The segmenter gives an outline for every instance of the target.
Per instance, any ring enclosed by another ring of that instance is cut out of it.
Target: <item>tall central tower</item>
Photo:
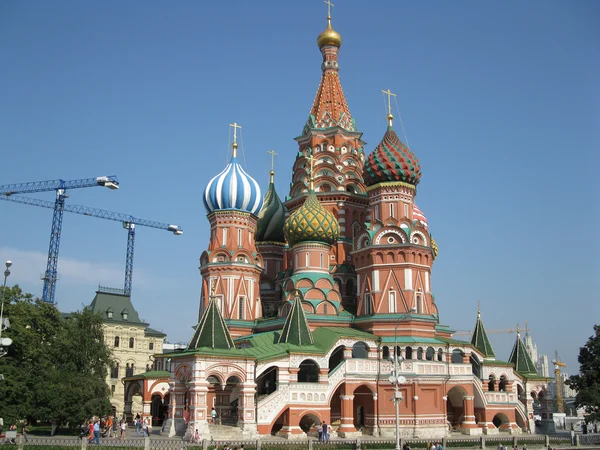
[[[352,117],[340,82],[338,56],[342,41],[340,34],[332,28],[330,13],[326,29],[318,36],[317,43],[322,54],[321,79],[310,113],[300,136],[294,139],[298,142],[299,149],[293,168],[293,174],[288,198],[285,205],[290,214],[303,204],[309,193],[309,167],[308,158],[314,158],[314,193],[320,204],[336,218],[340,226],[340,235],[333,244],[326,267],[333,275],[342,295],[342,303],[352,309],[356,298],[356,276],[350,256],[353,240],[361,225],[367,218],[368,200],[362,174],[365,157],[363,148],[362,133],[357,130],[355,121]],[[288,256],[288,262],[293,265],[291,252]]]

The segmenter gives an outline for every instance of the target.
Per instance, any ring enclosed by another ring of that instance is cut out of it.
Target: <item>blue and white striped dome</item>
[[[223,171],[210,180],[204,192],[203,201],[208,214],[218,210],[238,210],[248,212],[257,216],[263,205],[263,200],[260,188],[257,182],[243,170],[237,161],[236,153],[234,148],[234,154],[230,162]]]

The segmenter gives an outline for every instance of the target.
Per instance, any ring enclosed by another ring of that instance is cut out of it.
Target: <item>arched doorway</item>
[[[308,433],[315,432],[316,428],[320,423],[320,419],[315,414],[309,413],[300,418],[299,426],[304,433]]]
[[[277,390],[278,376],[278,369],[275,365],[265,370],[256,380],[256,388],[257,394],[259,399],[276,391]]]
[[[468,393],[466,393],[465,389],[459,386],[455,386],[448,392],[447,397],[447,421],[451,424],[452,428],[459,428],[464,418],[464,396]]]
[[[499,413],[494,416],[492,422],[496,428],[503,429],[508,428],[509,424],[509,420],[507,416],[503,413]]]
[[[299,366],[298,378],[298,382],[313,383],[319,383],[319,367],[317,363],[312,360],[308,359],[301,362]]]
[[[367,385],[362,385],[355,389],[353,394],[354,396],[353,402],[354,422],[354,427],[358,430],[372,435],[374,422],[375,401],[373,397],[373,392]]]
[[[341,397],[344,387],[343,382],[336,390],[331,397],[330,402],[330,417],[331,425],[335,426],[340,424],[341,416],[341,400],[340,395]]]
[[[339,346],[331,353],[328,364],[329,372],[330,372],[337,367],[344,361],[344,346]]]
[[[224,388],[219,395],[217,393],[217,402],[219,406],[217,412],[221,418],[221,424],[234,426],[237,425],[238,419],[239,393],[240,393],[241,381],[237,376],[230,376],[227,380]]]

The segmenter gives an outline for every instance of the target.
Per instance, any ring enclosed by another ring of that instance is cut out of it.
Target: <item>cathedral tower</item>
[[[234,123],[234,141],[232,147],[232,158],[224,170],[209,181],[204,193],[204,203],[210,225],[210,240],[208,248],[200,257],[200,272],[203,278],[201,306],[201,314],[208,307],[210,286],[214,285],[214,300],[222,315],[228,324],[233,338],[250,333],[256,319],[263,316],[260,298],[259,281],[263,266],[263,259],[256,249],[255,236],[258,220],[257,215],[263,206],[263,201],[258,183],[243,170],[237,159],[236,130],[241,127]]]
[[[369,156],[364,169],[364,177],[368,193],[371,216],[354,243],[353,259],[356,265],[359,296],[356,315],[360,317],[361,327],[374,331],[379,327],[378,317],[384,321],[396,314],[402,314],[405,321],[409,323],[416,320],[430,324],[421,328],[428,334],[433,334],[438,312],[430,288],[431,266],[436,255],[435,244],[429,233],[429,226],[424,215],[415,204],[416,188],[421,176],[420,164],[414,154],[399,138],[393,128],[393,119],[389,102],[391,92],[387,91],[388,97],[388,126],[382,140]]]
[[[309,165],[307,157],[315,157],[314,192],[319,202],[336,217],[340,226],[340,236],[333,245],[329,261],[324,265],[328,270],[330,266],[340,290],[344,304],[354,305],[356,294],[356,276],[349,253],[352,248],[352,241],[358,228],[366,219],[367,197],[362,175],[362,171],[365,158],[363,148],[362,133],[357,131],[355,121],[352,117],[341,86],[339,75],[338,55],[342,41],[340,34],[333,29],[331,23],[331,15],[329,10],[327,28],[318,36],[317,43],[322,54],[322,75],[313,104],[301,135],[297,139],[299,150],[293,168],[293,175],[286,207],[292,212],[301,206],[308,194]]]

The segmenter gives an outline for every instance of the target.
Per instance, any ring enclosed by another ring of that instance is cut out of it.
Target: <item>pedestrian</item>
[[[97,446],[98,445],[99,445],[100,424],[100,421],[101,420],[97,419],[94,424],[93,428],[94,432],[94,440]]]
[[[329,440],[329,429],[326,423],[324,421],[323,424],[323,442],[327,443]]]
[[[125,420],[122,419],[120,425],[121,429],[120,440],[124,440],[126,437],[126,428],[127,426]]]
[[[211,411],[211,416],[213,425],[214,424],[216,424],[217,413],[214,407],[213,407]]]
[[[196,428],[194,436],[194,439],[195,443],[200,443],[200,439],[199,430]]]
[[[148,417],[147,429],[148,435],[149,436],[151,435],[152,431],[152,417]]]
[[[431,446],[430,450],[437,450],[437,443],[433,443]]]
[[[109,416],[106,421],[105,428],[106,426],[107,433],[107,437],[110,438],[112,437],[112,416]]]
[[[323,430],[322,425],[319,425],[317,429],[318,434],[318,438],[319,442],[321,442],[323,438]]]
[[[437,448],[437,450],[443,450],[443,444],[444,443],[440,442]]]
[[[136,436],[139,437],[140,435],[141,425],[139,417],[139,415],[134,419],[134,423],[136,431]]]

